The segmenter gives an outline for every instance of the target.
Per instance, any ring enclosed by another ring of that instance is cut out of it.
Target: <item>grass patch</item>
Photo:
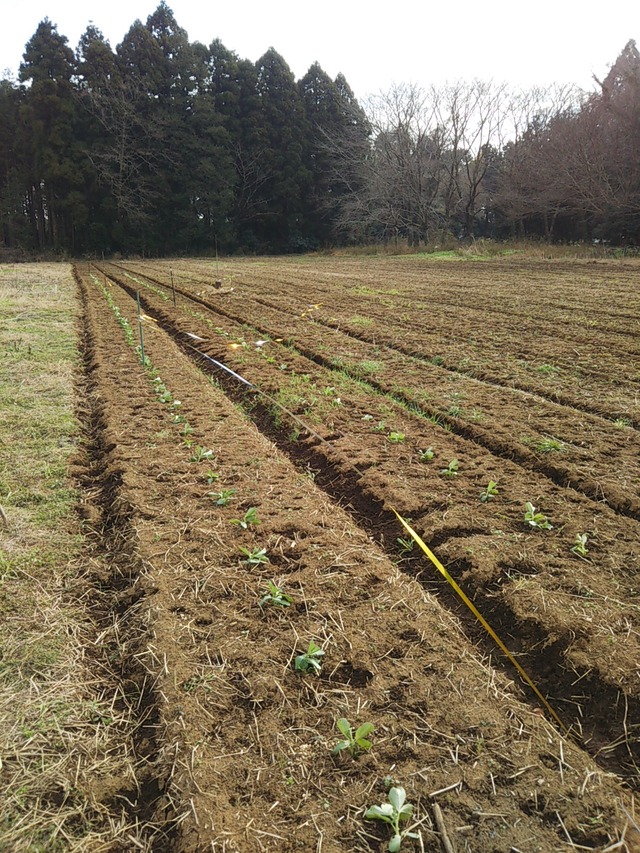
[[[77,369],[75,287],[69,266],[58,264],[27,264],[14,268],[0,267],[0,477],[0,500],[7,523],[0,517],[0,741],[3,753],[0,851],[87,851],[114,849],[119,840],[124,850],[140,837],[139,830],[131,826],[121,805],[113,811],[103,804],[100,792],[131,775],[129,758],[131,718],[125,702],[115,700],[114,690],[95,677],[86,652],[96,632],[80,601],[83,543],[74,509],[78,496],[66,478],[68,459],[76,444],[78,427],[74,414],[74,375]]]

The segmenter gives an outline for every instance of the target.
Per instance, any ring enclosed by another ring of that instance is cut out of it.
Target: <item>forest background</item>
[[[419,246],[454,239],[531,237],[565,241],[594,240],[632,247],[640,242],[640,53],[630,40],[607,73],[588,93],[566,84],[518,91],[505,84],[476,79],[437,86],[398,85],[359,104],[343,75],[331,79],[316,62],[297,82],[284,58],[271,48],[256,63],[241,58],[216,39],[208,46],[190,40],[163,1],[145,23],[136,20],[114,51],[96,27],[89,24],[74,53],[51,20],[42,21],[26,47],[18,79],[0,79],[0,247],[27,255],[51,253],[67,256],[302,252],[333,246],[388,242]]]

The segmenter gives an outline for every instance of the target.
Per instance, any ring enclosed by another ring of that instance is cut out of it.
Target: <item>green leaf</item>
[[[344,737],[350,741],[352,737],[352,732],[350,724],[347,718],[341,718],[337,720],[336,726]]]
[[[392,837],[393,838],[389,841],[388,848],[389,853],[397,853],[397,851],[400,851],[402,842],[402,836],[397,834]]]
[[[374,726],[371,722],[367,722],[358,727],[355,734],[355,740],[359,741],[364,738],[368,735],[374,733]]]
[[[332,751],[334,754],[346,749],[350,748],[350,741],[346,740],[341,740],[335,745]]]
[[[401,812],[406,799],[406,793],[404,788],[400,787],[392,787],[388,794],[389,801],[397,812]]]

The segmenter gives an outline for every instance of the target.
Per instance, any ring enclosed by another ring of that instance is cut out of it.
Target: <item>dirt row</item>
[[[603,417],[546,399],[531,391],[525,392],[469,377],[399,351],[395,347],[373,342],[361,334],[341,329],[330,329],[315,320],[316,310],[284,314],[248,287],[239,287],[222,297],[196,297],[242,326],[251,317],[255,333],[283,339],[313,360],[337,369],[342,369],[418,409],[427,416],[440,419],[461,435],[485,446],[493,452],[513,458],[523,465],[545,473],[557,483],[579,489],[596,500],[605,499],[611,506],[636,518],[640,518],[640,460],[637,453],[637,432]],[[194,295],[195,285],[187,292]]]
[[[367,850],[384,848],[383,829],[363,819],[363,809],[385,799],[385,776],[405,786],[417,812],[426,849],[442,842],[432,815],[437,800],[457,850],[560,849],[568,840],[597,848],[618,839],[628,820],[616,804],[625,798],[620,786],[536,713],[513,697],[508,681],[479,658],[453,618],[422,585],[397,568],[341,508],[295,468],[179,350],[155,323],[146,325],[145,350],[154,368],[143,369],[93,279],[81,278],[88,301],[85,318],[93,343],[92,371],[101,395],[104,430],[102,448],[109,458],[98,477],[107,506],[127,509],[110,513],[110,548],[135,553],[122,589],[146,638],[134,653],[150,673],[145,706],[155,734],[140,746],[146,750],[151,774],[137,804],[142,814],[154,816],[157,849],[187,850],[334,849]],[[340,716],[375,724],[374,749],[356,760],[331,754]],[[312,638],[326,651],[321,672],[317,677],[296,673],[291,664]],[[275,578],[294,598],[290,609],[270,609],[257,605],[267,579]],[[265,547],[270,564],[245,565],[240,548]],[[135,323],[134,302],[110,287],[124,317]],[[254,506],[261,523],[243,528],[234,522]],[[210,491],[235,490],[227,506],[218,506]],[[162,403],[157,380],[172,394]],[[194,462],[197,447],[214,453]]]
[[[416,273],[416,264],[351,265],[349,273],[336,279],[332,263],[328,268],[283,263],[266,270],[262,264],[232,265],[222,283],[242,292],[243,299],[265,296],[281,310],[299,315],[308,304],[315,306],[311,315],[317,322],[346,329],[373,344],[386,344],[427,361],[432,359],[448,369],[510,387],[517,387],[592,413],[638,421],[636,396],[638,341],[640,305],[630,282],[620,281],[620,268],[607,269],[606,278],[595,275],[591,265],[583,265],[582,304],[574,307],[567,320],[561,306],[570,276],[555,267],[545,270],[544,289],[529,286],[518,269],[495,264],[457,265],[455,278],[450,274],[451,264],[431,265]],[[157,270],[167,279],[170,271],[177,283],[210,283],[212,275],[190,264]],[[442,302],[450,278],[454,278],[455,300]],[[617,308],[615,315],[607,312],[611,304]]]
[[[352,382],[341,389],[340,380],[300,356],[292,360],[291,348],[274,358],[258,347],[239,346],[238,327],[223,328],[226,317],[189,316],[180,326],[162,298],[148,294],[165,326],[206,336],[213,325],[218,337],[198,347],[232,367],[298,412],[315,431],[323,429],[331,445],[311,440],[312,449],[292,448],[314,466],[332,468],[326,479],[334,497],[340,499],[340,488],[352,488],[347,474],[347,486],[331,487],[337,469],[344,474],[354,462],[366,474],[357,485],[355,498],[366,495],[374,500],[377,535],[395,548],[395,534],[383,529],[395,520],[380,509],[389,501],[413,518],[432,547],[437,546],[449,561],[451,570],[466,585],[547,690],[564,708],[569,720],[579,727],[592,750],[617,770],[636,776],[634,734],[638,724],[638,635],[637,574],[629,570],[637,561],[637,525],[570,490],[553,486],[503,457],[494,458],[468,440],[455,436]],[[543,501],[555,528],[551,531],[526,531],[521,508],[531,496]],[[592,550],[584,560],[569,550],[578,531],[588,529]],[[484,503],[478,497],[490,478],[500,482],[501,496]],[[452,477],[442,475],[442,465],[453,459],[461,460],[461,470]],[[437,458],[424,465],[418,461],[425,446],[436,448]],[[406,437],[394,448],[388,437],[392,430]],[[381,435],[378,427],[389,414],[393,416]],[[365,507],[361,524],[371,518],[371,507]],[[478,639],[475,623],[468,630]],[[187,332],[187,352],[193,351]],[[280,359],[287,357],[286,372]]]
[[[106,544],[117,562],[129,554],[129,572],[121,572],[123,604],[129,595],[131,618],[139,628],[137,645],[130,651],[149,673],[143,708],[152,724],[139,744],[149,764],[149,776],[135,803],[141,814],[153,817],[156,850],[384,849],[384,828],[363,819],[363,809],[385,799],[385,776],[404,786],[415,807],[426,850],[443,842],[434,820],[433,802],[440,804],[446,828],[458,850],[560,849],[570,842],[596,847],[617,841],[629,822],[620,805],[626,797],[616,780],[596,767],[583,750],[561,736],[535,711],[514,697],[509,681],[480,659],[455,620],[411,574],[398,568],[340,506],[297,470],[187,358],[156,323],[145,324],[145,351],[152,364],[143,370],[94,279],[80,276],[88,300],[85,319],[93,345],[91,369],[101,403],[102,447],[109,460],[100,476],[110,512]],[[375,724],[374,749],[357,759],[332,755],[338,717]],[[291,664],[313,638],[325,652],[319,676],[297,674]],[[275,579],[294,599],[289,609],[258,606],[268,579]],[[133,301],[114,286],[108,289],[125,319],[135,324]],[[247,564],[243,549],[264,549],[269,563]],[[105,536],[103,513],[94,519],[96,536]],[[260,523],[238,524],[253,507]],[[222,491],[232,492],[226,505],[217,502]]]

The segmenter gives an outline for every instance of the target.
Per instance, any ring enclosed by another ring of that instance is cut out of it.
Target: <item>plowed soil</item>
[[[116,588],[132,627],[131,659],[122,670],[140,696],[139,752],[148,760],[148,778],[133,798],[142,818],[155,827],[154,849],[178,851],[382,851],[390,838],[384,826],[364,819],[366,808],[383,802],[390,783],[405,787],[422,840],[405,839],[402,849],[490,851],[636,848],[630,791],[639,783],[640,604],[638,568],[639,484],[638,266],[624,263],[484,262],[312,258],[294,261],[142,262],[77,266],[76,277],[83,304],[88,444],[76,472],[84,489],[87,526],[111,557],[112,575],[95,581]],[[522,664],[567,729],[560,727],[401,527],[393,509],[409,519]],[[374,724],[373,748],[362,755],[333,754],[340,717]],[[319,674],[300,673],[293,664],[313,640],[324,651]],[[293,598],[289,608],[259,604],[271,580]],[[543,515],[535,526],[524,518],[528,501]],[[571,551],[582,535],[585,552]]]

